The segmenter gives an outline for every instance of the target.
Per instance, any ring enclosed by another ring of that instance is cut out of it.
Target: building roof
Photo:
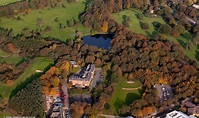
[[[189,116],[179,111],[174,110],[174,111],[171,112],[166,115],[166,118],[191,118]]]
[[[195,4],[193,4],[193,7],[197,9],[199,9],[199,5]]]
[[[73,80],[84,81],[89,81],[91,78],[93,71],[94,73],[95,65],[93,64],[89,64],[88,66],[81,69],[82,70],[77,73],[71,76],[70,76],[69,80]]]
[[[74,65],[77,63],[74,61],[70,61],[71,64]]]
[[[184,103],[184,106],[191,108],[195,107],[196,105],[191,102],[187,101]]]
[[[60,111],[60,107],[58,106],[54,106],[53,109],[54,112],[59,112]]]
[[[60,112],[53,112],[50,117],[53,118],[58,118],[60,116]]]

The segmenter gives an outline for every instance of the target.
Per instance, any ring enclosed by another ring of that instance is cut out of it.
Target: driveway
[[[102,81],[101,74],[102,69],[100,68],[96,68],[94,74],[94,76],[89,86],[90,90],[91,89],[95,87],[97,83]]]
[[[68,94],[67,81],[64,80],[62,83],[62,90],[65,96],[64,98],[64,102],[63,113],[64,118],[66,118],[65,113],[66,110],[69,110],[69,100],[68,96],[69,98]],[[69,117],[69,116],[68,115],[68,117]]]

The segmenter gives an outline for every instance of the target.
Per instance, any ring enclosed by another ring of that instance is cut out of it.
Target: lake
[[[99,48],[104,48],[108,50],[111,48],[111,41],[112,35],[108,34],[94,34],[96,35],[92,35],[84,36],[83,38],[83,42],[86,44],[96,46]]]

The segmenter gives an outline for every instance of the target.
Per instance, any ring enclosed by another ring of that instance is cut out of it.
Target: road
[[[106,118],[128,118],[128,117],[122,117],[111,115],[101,114],[98,116],[104,116]],[[130,117],[129,118],[133,118],[134,117]]]
[[[101,75],[101,73],[102,69],[100,68],[96,68],[94,74],[94,76],[89,86],[90,89],[94,88],[96,86],[97,82],[102,81],[101,78],[102,80]]]
[[[65,96],[66,96],[64,100],[63,113],[64,118],[67,117],[65,115],[65,111],[68,110],[69,110],[69,101],[68,96],[69,98],[68,93],[67,82],[65,79],[62,83],[62,90]]]

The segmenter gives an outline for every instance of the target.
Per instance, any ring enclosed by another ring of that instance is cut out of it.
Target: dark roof
[[[82,70],[78,72],[80,73],[77,73],[71,76],[69,79],[72,80],[87,81],[88,81],[92,78],[91,77],[93,70],[94,72],[95,66],[94,64],[89,64],[88,66],[81,69]]]
[[[195,107],[196,105],[191,102],[187,101],[184,103],[184,106],[191,108]]]

